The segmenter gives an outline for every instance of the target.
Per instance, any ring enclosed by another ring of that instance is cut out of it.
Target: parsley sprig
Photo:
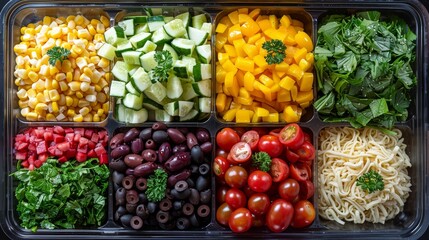
[[[146,194],[149,201],[154,202],[158,202],[162,200],[165,196],[166,191],[168,174],[162,169],[156,169],[153,175],[151,175],[147,181],[147,187]]]
[[[65,60],[67,59],[71,52],[69,52],[71,51],[62,47],[56,46],[47,51],[48,56],[50,57],[48,61],[50,65],[55,66],[57,61],[60,61],[61,63]]]
[[[165,50],[161,51],[156,51],[154,56],[156,63],[157,61],[157,66],[152,70],[150,72],[151,79],[157,81],[162,82],[166,82],[168,79],[170,70],[172,69],[173,61],[171,53],[168,51]]]
[[[262,46],[263,49],[267,50],[267,54],[265,57],[266,62],[271,65],[272,64],[277,64],[282,63],[286,55],[285,52],[286,48],[285,44],[281,41],[276,39],[272,39],[272,40],[264,42]]]
[[[373,170],[370,170],[370,171],[364,174],[358,178],[357,182],[357,186],[359,186],[364,190],[370,193],[372,193],[378,190],[380,190],[380,191],[384,189],[384,184],[382,176],[377,172]]]
[[[272,162],[271,158],[268,153],[264,152],[261,151],[261,152],[254,153],[252,156],[252,165],[258,168],[259,170],[267,172],[270,171],[271,167],[271,162]]]

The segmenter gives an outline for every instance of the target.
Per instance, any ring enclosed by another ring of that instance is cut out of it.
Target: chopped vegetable
[[[155,60],[158,64],[150,73],[151,77],[151,79],[161,82],[166,82],[168,79],[170,70],[172,69],[173,60],[170,52],[166,50],[162,50],[164,51],[156,51],[154,56]]]
[[[272,39],[272,40],[264,42],[262,45],[263,49],[267,50],[267,54],[265,57],[266,62],[271,65],[274,64],[280,64],[284,59],[286,55],[285,53],[286,47],[282,41],[276,39]]]
[[[162,200],[165,196],[165,194],[167,186],[167,182],[168,174],[162,169],[158,169],[156,170],[155,170],[153,175],[151,175],[147,181],[147,187],[146,194],[149,201],[154,202],[158,202]]]
[[[32,171],[20,167],[18,162],[18,170],[11,174],[20,181],[15,191],[15,195],[17,199],[17,211],[23,228],[30,229],[35,232],[38,228],[46,229],[65,228],[75,228],[85,226],[100,226],[105,219],[106,212],[106,192],[108,185],[108,181],[110,172],[106,165],[100,165],[95,157],[85,162],[79,163],[76,161],[69,161],[61,164],[55,159],[48,159],[46,163],[39,168]]]
[[[271,163],[272,161],[270,156],[268,153],[264,152],[260,151],[262,152],[257,152],[252,155],[252,164],[260,170],[266,172],[270,171],[271,167]]]
[[[321,115],[324,121],[333,122],[349,122],[355,127],[360,127],[368,125],[375,125],[390,129],[398,121],[405,121],[408,116],[408,108],[410,104],[410,95],[409,90],[416,85],[416,76],[413,70],[412,65],[415,59],[415,45],[416,36],[402,19],[394,18],[388,21],[381,20],[380,12],[374,11],[369,11],[346,17],[341,15],[333,15],[328,17],[318,31],[319,36],[315,52],[316,67],[318,78],[318,89],[321,97],[314,103],[314,107]]]
[[[49,56],[49,64],[53,66],[55,66],[57,61],[59,61],[63,64],[63,60],[67,59],[71,52],[69,52],[71,51],[62,47],[56,46],[47,51],[47,53]]]
[[[378,190],[380,191],[384,189],[384,184],[382,176],[377,172],[373,170],[370,170],[370,171],[364,174],[360,177],[358,178],[357,182],[357,186],[359,186],[364,190],[370,193],[372,193]]]

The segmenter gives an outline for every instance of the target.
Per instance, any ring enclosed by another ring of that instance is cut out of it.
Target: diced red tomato
[[[77,152],[76,156],[76,160],[79,162],[83,162],[87,160],[87,155],[86,153],[78,152]]]
[[[34,142],[30,143],[28,146],[28,150],[31,151],[35,152],[36,150],[36,146]]]
[[[39,129],[35,129],[34,132],[35,136],[40,139],[42,139],[44,136],[44,132],[46,132],[42,129],[38,128]]]
[[[70,148],[70,143],[68,142],[65,142],[57,144],[57,148],[64,152],[68,151]]]
[[[66,153],[65,151],[64,155],[65,157],[69,159],[70,158],[74,158],[76,156],[77,150],[74,148],[69,149]]]
[[[59,143],[64,142],[64,136],[58,134],[54,134],[54,141],[55,143]]]
[[[27,168],[29,167],[29,163],[26,159],[25,161],[22,161],[21,164],[22,167]]]
[[[100,164],[108,164],[108,157],[107,153],[104,153],[99,156],[99,160]]]
[[[73,132],[71,133],[66,133],[65,138],[67,142],[72,142],[74,139],[75,134]]]
[[[39,168],[43,163],[43,162],[39,160],[35,160],[34,162],[34,166],[37,168]]]
[[[44,141],[40,141],[42,142],[39,142],[36,148],[36,150],[37,154],[41,154],[47,152],[46,142]]]
[[[59,126],[54,126],[54,133],[62,135],[64,135],[65,131],[63,127]]]
[[[77,149],[77,152],[86,153],[88,152],[88,145],[79,145]]]
[[[79,146],[78,144],[79,147],[84,145],[88,145],[88,141],[90,141],[85,137],[81,137],[79,140]]]
[[[84,136],[85,130],[84,128],[75,128],[74,131],[76,134],[81,134],[79,135]]]
[[[68,160],[66,156],[63,156],[58,158],[58,162],[63,163],[67,161]]]
[[[54,136],[53,132],[49,131],[45,131],[44,134],[44,140],[50,142],[54,140]]]
[[[98,142],[100,138],[98,134],[97,133],[93,133],[90,139],[92,139],[90,140],[97,143]]]
[[[96,146],[98,147],[94,148],[94,150],[97,155],[100,155],[108,152],[106,150],[103,146]]]
[[[18,151],[16,152],[15,153],[15,158],[18,160],[25,160],[27,157],[27,151]]]
[[[88,151],[87,155],[89,158],[93,158],[97,157],[97,156],[96,152],[92,149]]]
[[[73,128],[69,127],[68,128],[64,128],[64,132],[67,134],[68,133],[74,133],[74,132]]]
[[[85,129],[84,136],[89,139],[92,137],[94,130],[92,129]]]
[[[27,138],[26,135],[22,134],[17,134],[15,137],[15,142],[27,142]]]
[[[87,144],[89,149],[93,149],[96,148],[96,142],[94,142],[90,140],[89,140]]]
[[[26,150],[29,144],[25,142],[21,142],[23,143],[18,143],[18,147],[17,145],[15,148],[17,151]]]
[[[78,133],[75,133],[73,141],[75,142],[79,142],[81,137],[82,137],[82,135]]]

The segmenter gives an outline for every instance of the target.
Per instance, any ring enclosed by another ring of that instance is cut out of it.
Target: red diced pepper
[[[60,157],[58,158],[58,162],[63,163],[67,161],[67,157],[65,156]]]
[[[105,154],[101,154],[99,157],[99,160],[100,164],[108,164],[108,157],[107,153],[103,153]]]
[[[64,135],[65,131],[63,127],[59,126],[54,126],[54,133],[61,134],[59,135]]]
[[[78,152],[76,155],[76,160],[79,162],[83,162],[87,160],[87,155],[86,153]]]
[[[36,153],[39,154],[45,153],[47,151],[46,142],[44,141],[40,141],[42,142],[39,142],[36,148]]]

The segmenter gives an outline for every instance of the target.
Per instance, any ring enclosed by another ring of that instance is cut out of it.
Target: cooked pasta
[[[391,219],[401,211],[411,191],[411,180],[407,170],[411,165],[409,157],[405,152],[406,146],[403,142],[401,130],[395,129],[396,135],[387,135],[373,128],[356,129],[348,127],[324,128],[320,133],[319,138],[318,165],[318,207],[320,216],[326,219],[335,221],[343,225],[347,221],[357,223],[371,222],[376,223],[383,223],[387,220]],[[384,190],[369,193],[357,185],[357,178],[366,173],[371,169],[383,176]]]

